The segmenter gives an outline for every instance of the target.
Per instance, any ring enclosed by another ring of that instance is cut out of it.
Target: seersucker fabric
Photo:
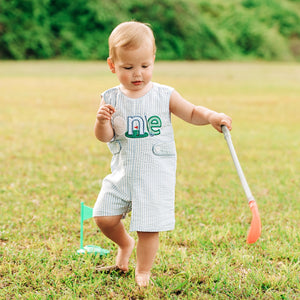
[[[119,86],[109,89],[102,94],[105,103],[113,105],[116,111],[113,115],[111,120],[115,135],[108,145],[113,156],[111,163],[111,173],[104,178],[93,212],[93,216],[106,216],[123,215],[131,211],[130,231],[153,232],[166,231],[174,229],[175,223],[174,205],[175,197],[176,165],[176,150],[169,106],[170,98],[173,88],[153,82],[151,90],[142,97],[135,99],[130,98],[123,94]]]

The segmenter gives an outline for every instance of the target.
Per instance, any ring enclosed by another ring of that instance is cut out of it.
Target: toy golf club
[[[84,254],[86,253],[91,254],[95,254],[95,255],[99,254],[99,256],[107,255],[110,251],[94,245],[90,245],[83,247],[83,224],[84,220],[88,219],[93,217],[93,209],[83,204],[85,203],[81,202],[81,221],[80,240],[80,248],[81,249],[77,250],[77,254]]]
[[[246,195],[250,208],[252,212],[252,219],[247,239],[247,243],[252,244],[250,243],[255,243],[260,236],[261,234],[261,222],[256,202],[252,194],[245,177],[241,167],[236,153],[232,142],[230,133],[227,127],[223,125],[222,127],[222,131],[223,133],[229,149],[234,163],[239,177]]]

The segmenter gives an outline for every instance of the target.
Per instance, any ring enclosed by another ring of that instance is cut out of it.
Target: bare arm
[[[115,108],[114,107],[110,105],[105,103],[103,99],[98,110],[94,128],[95,135],[100,141],[105,142],[109,142],[114,136],[114,132],[111,123],[111,118],[114,112],[115,112]]]
[[[175,89],[171,95],[170,102],[170,111],[177,116],[187,122],[196,125],[202,125],[211,124],[214,128],[220,132],[222,132],[221,125],[226,125],[231,131],[231,123],[232,121],[230,117],[222,113],[218,113],[202,106],[196,106],[183,98],[181,96]]]

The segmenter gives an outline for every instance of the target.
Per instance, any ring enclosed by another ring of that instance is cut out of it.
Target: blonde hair
[[[133,21],[125,22],[118,25],[112,32],[109,37],[109,57],[113,62],[117,57],[117,49],[121,47],[128,49],[134,49],[138,48],[148,39],[152,42],[153,48],[153,53],[155,56],[156,50],[155,39],[152,30],[149,25],[144,23]]]

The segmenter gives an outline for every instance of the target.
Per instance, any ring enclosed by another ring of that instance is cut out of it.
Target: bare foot
[[[135,244],[135,240],[131,237],[128,238],[130,239],[127,247],[121,248],[119,246],[118,253],[116,259],[116,266],[121,270],[125,272],[129,271],[128,270],[129,259],[133,250]]]
[[[144,273],[136,273],[135,276],[135,280],[138,286],[141,287],[147,287],[149,285],[150,277],[151,273],[150,272],[146,272]]]

